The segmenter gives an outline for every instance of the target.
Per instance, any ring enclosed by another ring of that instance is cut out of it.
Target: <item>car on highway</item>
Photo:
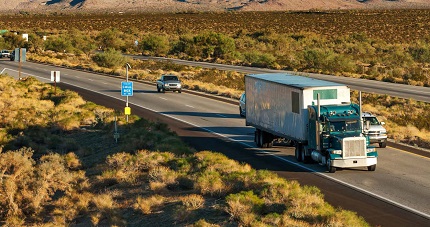
[[[243,92],[240,97],[239,102],[239,113],[241,117],[245,117],[246,115],[246,96],[245,92]]]
[[[363,123],[363,131],[364,135],[369,137],[370,144],[371,143],[378,143],[380,148],[384,148],[386,147],[387,139],[387,132],[385,128],[383,126],[385,123],[378,120],[376,116],[368,112],[364,112],[362,113]]]
[[[10,58],[10,56],[11,56],[9,51],[5,49],[3,49],[2,51],[1,49],[1,53],[0,58]]]
[[[181,93],[182,89],[181,81],[179,79],[176,75],[172,75],[170,74],[168,75],[162,75],[156,82],[157,92],[162,92],[164,93],[166,91],[176,91],[179,93]]]

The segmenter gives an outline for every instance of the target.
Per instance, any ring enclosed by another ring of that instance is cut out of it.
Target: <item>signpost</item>
[[[15,62],[19,62],[19,80],[21,80],[21,76],[22,62],[26,62],[26,48],[15,48],[14,53],[15,54],[14,59]]]
[[[56,83],[59,82],[60,82],[60,71],[51,71],[51,81],[54,82],[54,94],[56,94]]]
[[[131,113],[131,109],[128,104],[128,98],[129,96],[133,96],[133,82],[129,82],[128,79],[128,71],[129,67],[131,70],[131,66],[127,63],[126,64],[126,80],[125,82],[121,82],[121,94],[122,96],[126,96],[126,106],[124,111],[126,116],[126,121],[128,124],[128,117]]]

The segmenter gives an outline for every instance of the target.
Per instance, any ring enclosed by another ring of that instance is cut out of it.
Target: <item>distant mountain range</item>
[[[0,11],[5,12],[34,11],[38,12],[63,11],[105,11],[134,12],[138,11],[145,12],[176,12],[199,11],[273,11],[300,10],[324,10],[347,9],[382,9],[405,8],[425,8],[430,9],[430,0],[0,0]]]

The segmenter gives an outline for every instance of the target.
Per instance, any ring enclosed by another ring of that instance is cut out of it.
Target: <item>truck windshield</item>
[[[338,121],[330,122],[330,131],[335,131],[339,132],[344,131],[355,131],[360,130],[360,124],[358,120],[354,120],[356,121]]]
[[[376,117],[365,117],[364,119],[365,125],[368,120],[370,123],[370,125],[378,125],[380,124]]]

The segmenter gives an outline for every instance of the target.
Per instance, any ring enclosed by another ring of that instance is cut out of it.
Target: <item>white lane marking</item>
[[[20,73],[23,74],[39,78],[41,79],[50,81],[51,80],[43,77],[37,76],[33,74],[22,72]],[[19,72],[19,71],[8,68],[4,68],[0,74],[2,74],[6,69],[11,71],[18,72]]]
[[[160,97],[159,96],[160,99],[167,100],[166,98]]]
[[[92,79],[87,79],[90,81],[95,81]]]
[[[225,118],[227,118],[227,116],[220,114],[215,114],[218,116]]]
[[[392,147],[387,145],[389,147],[392,149],[394,149],[406,154],[416,156],[421,158],[428,159],[430,160],[430,158],[419,154],[412,153],[407,151]]]
[[[191,108],[195,108],[193,106],[189,105],[184,105]]]
[[[109,83],[103,82],[102,83],[106,85]]]

